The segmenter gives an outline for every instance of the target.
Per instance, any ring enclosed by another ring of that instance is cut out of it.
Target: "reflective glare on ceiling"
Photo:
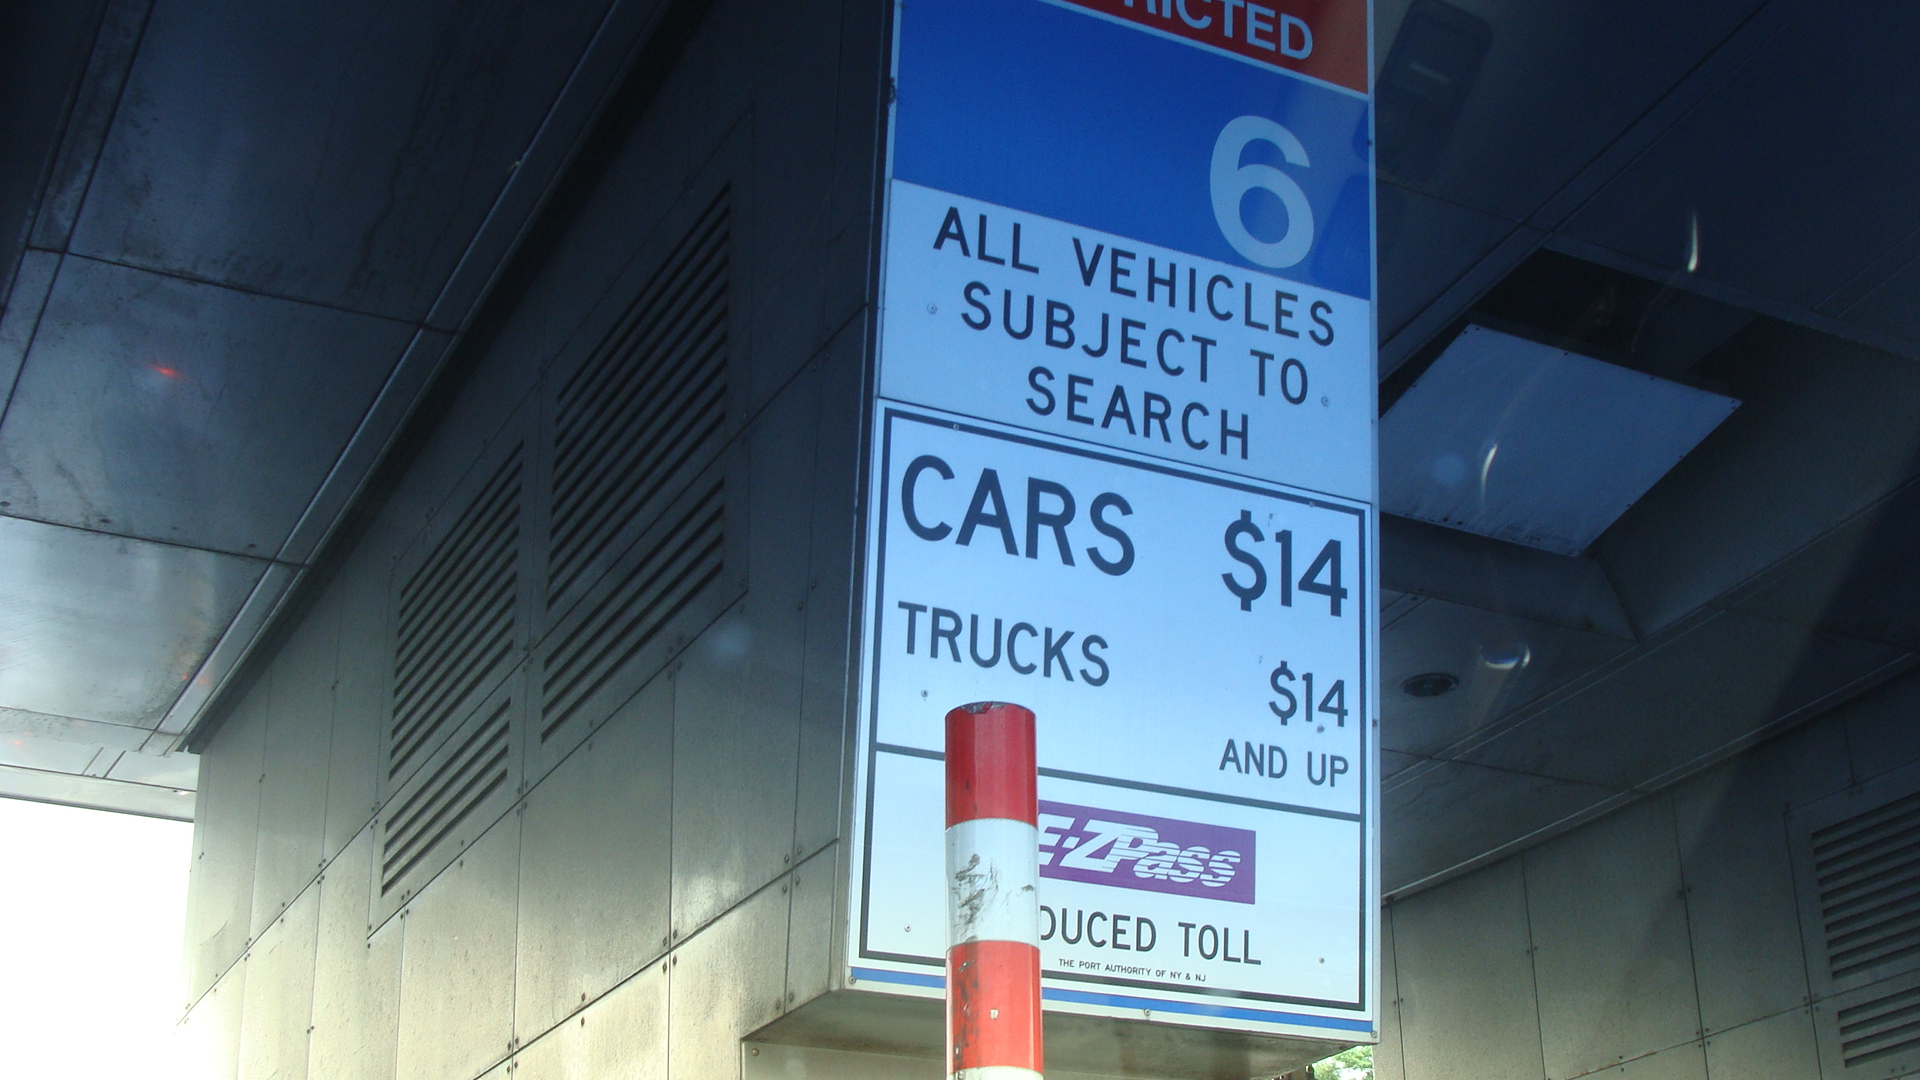
[[[1384,511],[1564,555],[1578,555],[1735,410],[1737,400],[1478,325],[1469,325],[1382,418],[1380,427],[1381,503]]]

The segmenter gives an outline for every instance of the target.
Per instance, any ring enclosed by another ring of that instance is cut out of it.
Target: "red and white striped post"
[[[1042,1028],[1038,934],[1037,781],[1034,713],[1020,705],[980,701],[953,709],[946,716],[946,848],[949,894],[949,946],[947,954],[947,1070],[951,1080],[1039,1080],[1042,1074]]]

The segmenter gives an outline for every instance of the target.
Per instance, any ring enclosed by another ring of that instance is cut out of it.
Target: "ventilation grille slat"
[[[389,810],[382,851],[381,882],[383,896],[435,850],[436,846],[469,818],[486,799],[508,782],[509,774],[511,697],[505,697],[474,730],[471,737],[447,756]]]
[[[1920,986],[1895,992],[1839,1011],[1838,1016],[1842,1060],[1849,1069],[1920,1048]]]
[[[550,551],[546,591],[550,607],[589,581],[588,570],[619,554],[617,542],[641,522],[641,511],[666,493],[666,488],[703,449],[711,447],[725,426],[729,269],[729,204],[724,191],[704,212],[556,396]]]
[[[518,644],[518,610],[522,447],[515,446],[451,529],[438,542],[400,590],[395,635],[393,712],[388,741],[387,776],[391,782],[417,763],[458,716],[460,706],[510,658]]]
[[[1837,980],[1894,960],[1920,956],[1920,792],[1812,832],[1811,844],[1821,917],[1831,974]]]
[[[557,640],[549,656],[543,674],[543,719],[540,737],[543,743],[571,719],[580,706],[631,658],[655,639],[662,628],[724,571],[725,503],[724,481],[717,480],[695,498],[688,500],[685,509],[659,534],[645,558],[639,559]]]

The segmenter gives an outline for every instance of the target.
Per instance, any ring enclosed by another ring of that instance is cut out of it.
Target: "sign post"
[[[941,830],[942,706],[955,701],[1020,700],[1047,719],[1038,737],[1039,949],[1047,1009],[1352,1043],[1375,1038],[1377,1007],[1376,499],[1371,126],[1366,0],[944,0],[898,8],[866,551],[864,657],[848,969],[861,988],[937,996],[943,987],[942,857],[925,839]]]

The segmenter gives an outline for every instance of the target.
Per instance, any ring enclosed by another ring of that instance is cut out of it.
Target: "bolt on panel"
[[[303,1080],[307,1077],[319,915],[319,888],[307,888],[261,935],[250,952],[242,1020],[238,1080]]]
[[[398,1080],[459,1080],[476,1075],[511,1052],[520,828],[520,817],[509,813],[403,910],[405,936],[399,1001]]]
[[[320,880],[316,971],[312,989],[313,1011],[307,1080],[392,1080],[396,1066],[403,923],[395,920],[369,937],[375,836],[369,827],[356,835],[332,862]]]

